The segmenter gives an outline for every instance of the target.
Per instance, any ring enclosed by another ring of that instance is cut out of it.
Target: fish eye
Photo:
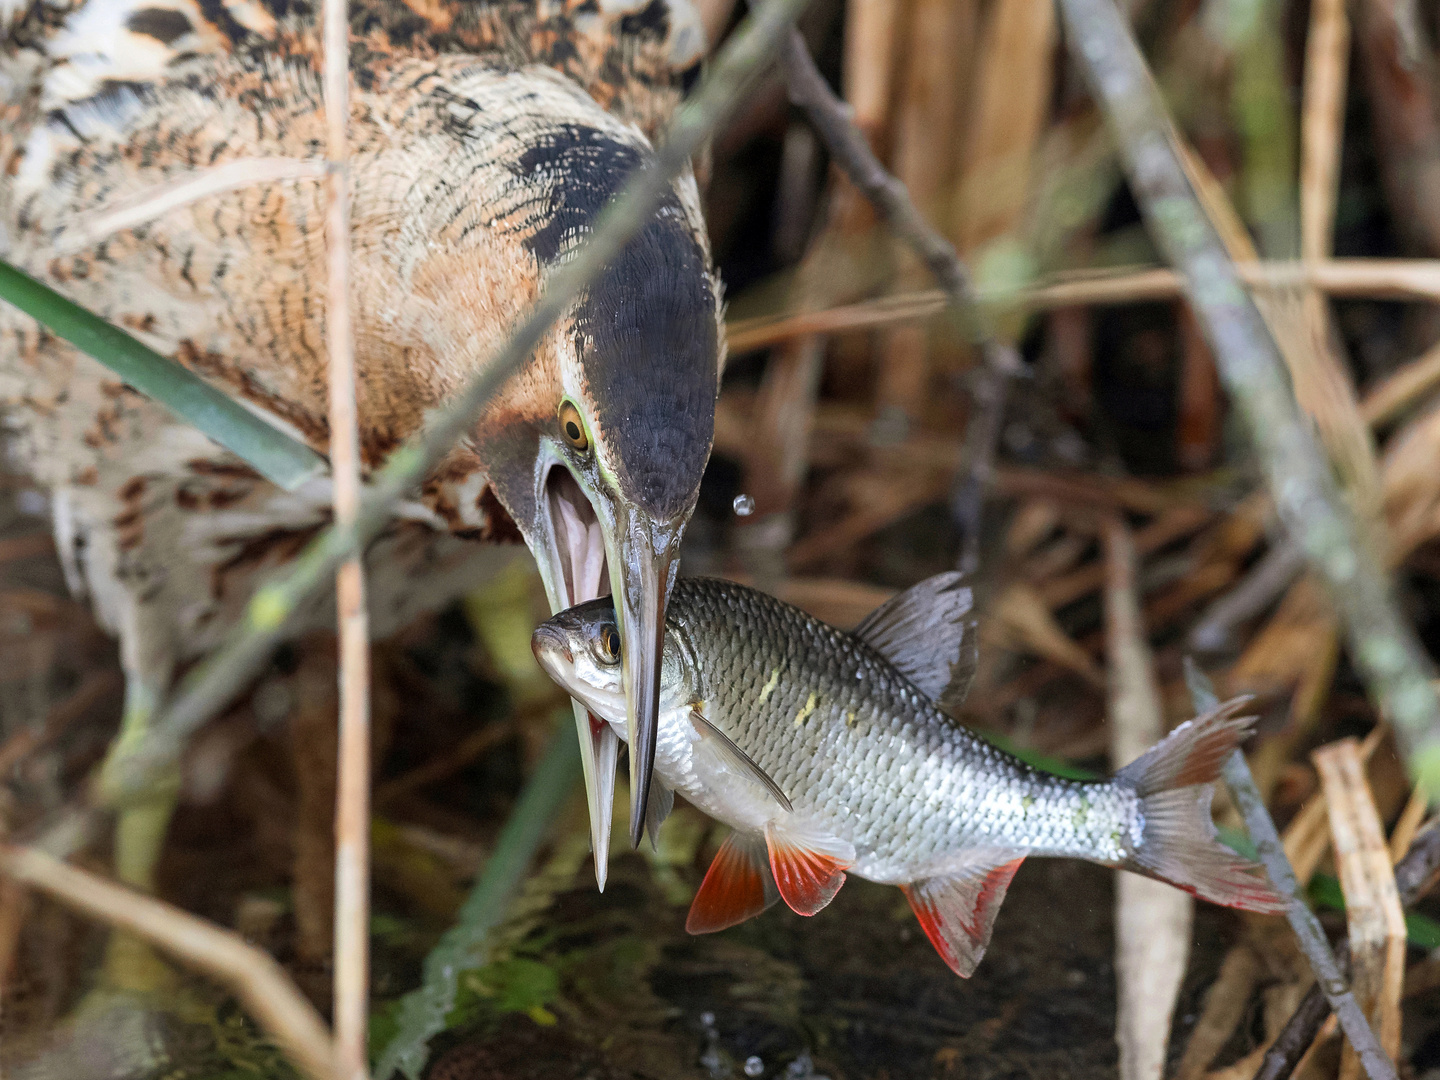
[[[617,628],[612,624],[607,624],[601,628],[596,638],[596,650],[598,659],[603,663],[612,665],[618,663],[620,658],[621,642]]]
[[[562,436],[568,445],[577,451],[584,452],[589,449],[589,440],[579,409],[568,399],[561,402],[558,413],[558,419]]]

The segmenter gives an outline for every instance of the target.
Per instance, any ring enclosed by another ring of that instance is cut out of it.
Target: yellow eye
[[[614,625],[606,625],[600,630],[598,642],[600,657],[604,662],[612,664],[618,663],[620,656],[621,642],[618,631]]]
[[[561,403],[558,414],[561,433],[566,442],[575,450],[583,452],[589,449],[589,440],[579,411],[573,403],[567,400]]]

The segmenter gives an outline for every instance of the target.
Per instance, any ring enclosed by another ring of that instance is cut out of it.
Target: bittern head
[[[655,213],[575,304],[501,402],[481,420],[476,440],[497,492],[529,541],[555,611],[613,592],[621,640],[631,787],[630,841],[637,845],[646,826],[655,743],[665,609],[683,531],[694,507],[712,439],[721,354],[719,285],[713,274],[694,179],[687,174],[676,181]],[[640,134],[607,118],[584,123],[561,119],[529,132],[513,171],[527,188],[525,243],[542,270],[567,257],[586,236],[605,205],[652,153]],[[576,704],[597,868],[603,889],[618,742],[609,725],[591,721],[583,705]]]

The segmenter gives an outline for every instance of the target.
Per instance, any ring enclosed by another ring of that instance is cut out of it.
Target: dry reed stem
[[[976,0],[913,0],[909,7],[909,38],[894,121],[895,143],[892,157],[895,176],[922,215],[946,234],[952,214],[948,199],[958,140],[951,135],[958,125],[963,87],[975,49]],[[904,325],[885,335],[877,377],[876,404],[881,411],[912,418],[922,413],[928,390],[930,367],[928,336],[922,326]],[[908,252],[901,256],[898,279],[912,283],[920,271],[917,258]]]
[[[1056,28],[1054,5],[1023,0],[998,0],[990,9],[983,33],[971,123],[958,190],[959,204],[957,247],[968,255],[1016,228],[1025,212],[1030,185],[1031,165],[1050,102]]]
[[[1367,1075],[1373,1080],[1396,1080],[1395,1065],[1380,1046],[1345,979],[1342,963],[1331,949],[1321,924],[1299,895],[1300,889],[1273,820],[1251,775],[1243,751],[1237,748],[1226,760],[1221,774],[1272,884],[1290,900],[1286,915],[1299,947],[1315,976],[1317,987],[1335,1011],[1346,1032],[1361,1051]],[[1209,680],[1189,658],[1185,659],[1185,678],[1196,714],[1214,708],[1219,703]],[[1262,1069],[1268,1068],[1271,1059],[1267,1053],[1262,1060]]]
[[[336,818],[334,1000],[337,1063],[342,1080],[364,1080],[368,1077],[369,943],[369,907],[370,661],[364,575],[360,552],[354,552],[339,567],[336,574],[337,620],[339,640],[339,744]],[[353,325],[350,296],[350,206],[347,127],[349,118],[349,29],[347,0],[323,0],[324,86],[327,138],[328,201],[326,219],[328,285],[326,317],[330,442],[335,522],[341,529],[355,528],[361,497],[361,468]]]
[[[1403,987],[1406,928],[1384,833],[1365,774],[1358,742],[1346,739],[1317,749],[1312,755],[1325,795],[1338,872],[1345,898],[1354,993],[1369,1017],[1383,1050],[1395,1060],[1400,1048],[1400,1000]],[[1354,1050],[1347,1045],[1342,1056],[1340,1080],[1358,1080],[1363,1068]]]
[[[1254,290],[1312,287],[1334,297],[1440,302],[1440,260],[1328,259],[1311,265],[1295,261],[1268,261],[1236,266],[1238,277]],[[867,330],[930,318],[943,311],[948,303],[943,290],[920,290],[815,311],[759,316],[727,324],[729,349],[734,354],[766,347],[799,335]],[[1183,298],[1182,280],[1175,271],[1164,268],[1071,271],[1021,289],[1002,293],[980,291],[976,296],[977,303],[1043,310],[1089,305],[1113,305]]]
[[[1425,792],[1416,787],[1412,792],[1392,831],[1389,846],[1392,862],[1398,863],[1409,849],[1424,822],[1428,808],[1429,800]]]
[[[1364,396],[1360,405],[1362,417],[1373,426],[1380,426],[1394,419],[1440,384],[1440,342],[1418,357],[1401,366]]]
[[[1308,799],[1288,825],[1282,838],[1286,854],[1302,887],[1307,885],[1330,846],[1330,833],[1328,821],[1328,808],[1324,791],[1320,790]],[[1384,724],[1377,724],[1360,745],[1359,755],[1362,763],[1367,765],[1386,734]]]
[[[1287,1080],[1304,1061],[1319,1033],[1333,1029],[1334,1017],[1330,1015],[1331,1006],[1319,985],[1311,988],[1277,1038],[1256,1075],[1254,1080]],[[1440,869],[1440,824],[1433,822],[1418,834],[1401,860],[1395,864],[1394,877],[1401,904],[1405,909],[1414,906],[1434,883],[1435,876]],[[1341,943],[1340,957],[1348,963],[1348,943]]]
[[[1172,1017],[1188,959],[1194,900],[1184,892],[1159,881],[1121,871],[1116,888],[1116,970],[1118,985],[1117,1036],[1120,1080],[1159,1080],[1163,1072]],[[1118,770],[1137,758],[1165,735],[1162,703],[1140,610],[1137,581],[1138,557],[1129,531],[1119,518],[1106,521],[1104,543],[1108,578],[1105,596],[1106,633],[1110,683],[1109,704],[1112,767]]]
[[[853,111],[851,120],[874,148],[886,132],[895,62],[895,39],[899,5],[896,0],[855,0],[846,6],[846,24],[844,38],[844,96]]]
[[[1312,0],[1305,56],[1301,141],[1300,198],[1301,224],[1301,259],[1311,263],[1331,256],[1345,110],[1350,38],[1350,30],[1344,0]]]
[[[225,984],[302,1073],[313,1080],[338,1080],[333,1047],[322,1019],[272,957],[248,944],[238,935],[152,897],[64,863],[32,848],[0,844],[0,874],[45,894],[76,911],[143,938],[180,961]]]
[[[0,879],[0,1002],[3,1002],[19,952],[20,935],[28,914],[31,901],[29,888],[19,882],[9,878]]]

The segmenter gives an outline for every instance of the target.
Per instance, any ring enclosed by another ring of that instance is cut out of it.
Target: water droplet
[[[755,509],[755,499],[750,495],[742,493],[736,496],[733,501],[733,508],[736,515],[742,517],[747,517],[753,514]]]
[[[764,1064],[762,1059],[758,1056],[752,1055],[745,1060],[743,1070],[747,1077],[757,1077],[764,1071]]]

